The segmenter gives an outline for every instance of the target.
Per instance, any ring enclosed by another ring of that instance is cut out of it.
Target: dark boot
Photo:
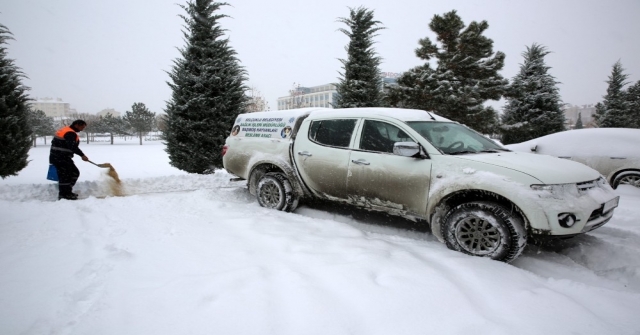
[[[77,200],[78,198],[77,194],[71,193],[67,193],[63,194],[59,194],[58,200],[63,200],[61,199],[70,200]]]

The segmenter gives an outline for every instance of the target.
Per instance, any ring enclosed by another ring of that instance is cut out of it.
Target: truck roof
[[[403,121],[432,121],[451,122],[451,120],[440,116],[433,112],[427,112],[423,110],[398,108],[369,107],[365,108],[340,108],[336,109],[328,108],[304,108],[285,110],[256,112],[242,115],[246,118],[256,119],[271,118],[288,118],[292,117],[297,118],[305,115],[309,115],[315,117],[331,117],[338,116],[361,117],[376,115],[394,118]]]
[[[359,108],[319,109],[311,111],[309,116],[316,117],[332,117],[337,116],[362,117],[375,115],[389,117],[404,121],[430,121],[451,122],[451,120],[440,116],[432,112],[428,112],[423,110],[398,108],[369,107],[365,108]]]

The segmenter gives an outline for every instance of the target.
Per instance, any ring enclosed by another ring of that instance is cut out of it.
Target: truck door
[[[395,142],[418,142],[397,126],[387,122],[365,119],[359,135],[355,140],[359,142],[354,145],[354,149],[350,156],[347,183],[347,190],[350,200],[358,205],[366,207],[381,207],[387,210],[395,210],[406,213],[423,216],[426,212],[432,163],[430,159],[407,157],[393,154],[393,146]]]
[[[316,195],[327,198],[333,197],[341,199],[347,199],[346,184],[348,165],[355,127],[357,119],[344,119],[304,120],[295,140],[293,151],[294,159],[302,180]]]

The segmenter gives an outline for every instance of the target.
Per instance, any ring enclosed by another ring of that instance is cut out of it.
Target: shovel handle
[[[88,161],[88,162],[96,166],[101,168],[105,168],[109,166],[103,166],[106,164],[97,164],[89,160]]]

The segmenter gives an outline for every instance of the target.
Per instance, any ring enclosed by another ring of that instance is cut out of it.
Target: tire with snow
[[[612,187],[615,189],[616,188],[620,185],[629,185],[634,186],[640,188],[640,172],[636,171],[626,171],[621,173],[615,177],[612,183]]]
[[[258,183],[256,194],[259,204],[263,207],[275,209],[288,212],[295,210],[298,204],[298,200],[294,193],[290,182],[283,173],[275,172],[270,172],[262,176]]]
[[[492,202],[476,201],[461,204],[451,209],[445,216],[441,231],[448,248],[474,256],[487,257],[500,261],[509,262],[518,257],[525,248],[527,240],[527,234],[521,218],[510,210],[501,205]]]

